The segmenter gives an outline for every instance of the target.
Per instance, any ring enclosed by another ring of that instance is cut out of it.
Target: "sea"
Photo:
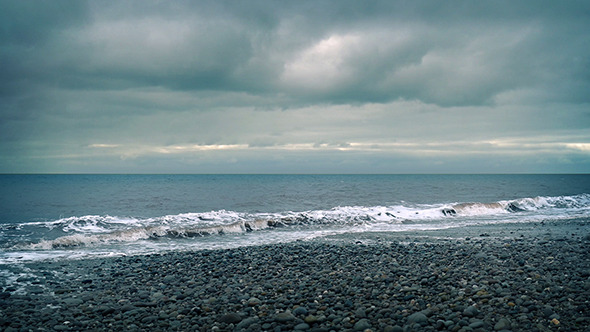
[[[590,174],[514,175],[95,175],[32,175],[0,174],[0,267],[41,261],[150,254],[181,250],[205,250],[280,243],[329,237],[335,235],[353,238],[369,233],[411,232],[419,234],[434,230],[453,232],[484,225],[520,224],[524,227],[541,223],[590,223]]]

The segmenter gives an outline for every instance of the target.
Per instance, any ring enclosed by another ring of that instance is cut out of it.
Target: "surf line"
[[[508,212],[520,212],[525,210],[514,203],[510,202],[506,204],[502,204],[498,202],[493,203],[462,203],[454,205],[449,208],[444,208],[440,210],[444,216],[455,216],[460,213],[467,210],[472,209],[479,209],[500,210],[504,210]]]

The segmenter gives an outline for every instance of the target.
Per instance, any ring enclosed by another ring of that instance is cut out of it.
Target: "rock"
[[[546,318],[550,318],[554,313],[553,309],[550,307],[546,307],[544,308],[543,309],[543,314],[544,314]]]
[[[463,311],[463,315],[467,316],[468,317],[473,317],[478,315],[479,314],[479,310],[475,307],[473,306],[469,306]]]
[[[253,297],[249,299],[247,303],[249,307],[250,306],[256,306],[261,304],[261,302],[258,298],[254,297]]]
[[[45,291],[44,290],[42,287],[38,286],[31,286],[27,289],[30,294],[41,294]]]
[[[297,324],[294,328],[294,330],[300,330],[298,331],[305,330],[309,330],[310,328],[310,326],[306,323],[299,323],[301,324]]]
[[[231,324],[229,323],[233,324],[240,323],[238,322],[242,321],[242,317],[239,314],[235,313],[227,313],[229,314],[225,314],[218,317],[218,321],[221,322]]]
[[[239,323],[237,324],[236,329],[238,331],[248,328],[249,326],[254,324],[257,323],[258,319],[258,317],[254,316],[256,317],[250,317],[243,320]]]
[[[371,328],[371,325],[368,320],[363,318],[364,319],[361,319],[357,322],[355,323],[354,328],[355,331],[364,331]]]
[[[404,329],[401,327],[397,325],[393,326],[389,326],[385,327],[383,331],[386,332],[404,332]]]
[[[470,328],[475,329],[480,328],[484,326],[484,322],[480,320],[477,320],[475,321],[470,324],[469,325]]]
[[[173,282],[176,279],[175,276],[170,276],[172,275],[168,276],[167,276],[163,278],[163,282],[168,284]]]
[[[304,322],[311,325],[312,324],[316,323],[318,321],[318,317],[313,315],[310,315],[304,318]]]
[[[111,314],[115,312],[115,309],[111,307],[104,305],[102,305],[98,307],[97,306],[96,311],[100,313],[104,316]]]
[[[157,303],[153,302],[137,302],[133,304],[137,307],[156,307],[157,305]]]
[[[366,318],[367,316],[366,317],[366,312],[364,308],[359,308],[354,312],[356,313],[354,313],[357,318]]]
[[[152,323],[158,320],[158,317],[154,315],[150,315],[152,316],[147,316],[141,319],[141,322],[145,324],[150,323]]]
[[[80,305],[85,302],[82,300],[78,298],[68,298],[63,300],[64,303],[69,306],[75,306]]]
[[[307,315],[308,311],[305,307],[298,307],[294,309],[292,313],[295,315],[300,316],[300,315],[303,316]]]
[[[130,311],[136,309],[138,308],[130,304],[125,304],[127,305],[123,305],[120,309],[123,313],[124,312]]]
[[[295,316],[289,311],[284,311],[286,312],[282,312],[275,315],[275,321],[280,322],[287,322],[295,319]]]
[[[162,298],[163,296],[164,298],[164,294],[160,292],[157,292],[151,295],[151,297],[152,299],[157,300]]]
[[[420,325],[429,323],[428,322],[428,318],[423,313],[419,312],[418,312],[411,315],[407,318],[407,324],[409,325],[416,324],[420,324]]]
[[[505,318],[501,318],[494,326],[494,330],[499,331],[503,330],[507,330],[511,328],[511,324],[509,320]]]

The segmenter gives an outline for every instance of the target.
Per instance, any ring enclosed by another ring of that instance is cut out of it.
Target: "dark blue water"
[[[173,214],[222,210],[245,212],[267,212],[324,210],[339,206],[388,206],[402,203],[425,204],[463,202],[490,202],[540,196],[560,196],[590,193],[590,175],[0,175],[0,223],[19,223],[31,221],[53,220],[67,217],[87,215],[104,215],[127,216],[146,218]]]
[[[481,225],[522,224],[548,221],[559,222],[567,220],[585,223],[590,219],[590,175],[0,175],[0,265],[34,260],[158,252],[172,250],[193,250],[284,242],[342,234],[409,231],[416,232],[439,229],[459,229]]]

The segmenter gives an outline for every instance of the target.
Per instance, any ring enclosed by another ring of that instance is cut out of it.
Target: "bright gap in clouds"
[[[458,5],[439,1],[292,1],[243,2],[238,5],[223,1],[172,2],[127,0],[119,1],[54,1],[38,2],[0,1],[0,64],[0,172],[14,173],[27,172],[277,172],[390,172],[590,172],[590,26],[588,1],[473,1]]]

